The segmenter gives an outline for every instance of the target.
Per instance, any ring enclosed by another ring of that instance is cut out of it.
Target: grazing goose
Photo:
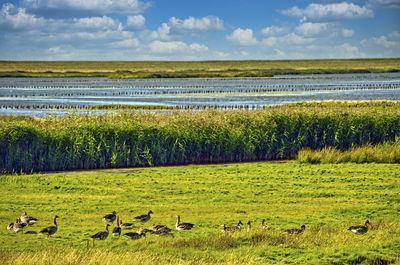
[[[12,221],[7,227],[7,230],[13,230],[14,224]]]
[[[122,227],[129,228],[133,226],[133,223],[123,223],[121,219],[120,221],[120,227]]]
[[[226,230],[229,232],[233,232],[242,230],[241,229],[241,225],[243,225],[243,223],[239,220],[237,224],[237,225],[232,226],[230,227],[226,227]]]
[[[250,232],[251,230],[251,222],[249,221],[248,220],[247,225],[248,225],[247,232]]]
[[[266,225],[265,224],[265,219],[262,219],[261,226],[256,229],[261,230],[268,230],[271,228],[269,227]]]
[[[172,231],[170,228],[169,228],[165,226],[153,231],[154,230],[151,230],[151,234],[157,235],[158,236],[171,235],[173,235],[169,233]]]
[[[103,231],[99,232],[92,236],[91,237],[93,240],[93,246],[94,248],[95,241],[96,239],[100,240],[104,240],[108,237],[109,233],[108,228],[110,225],[111,224],[106,224],[105,227],[106,231]]]
[[[58,215],[54,216],[54,226],[50,226],[43,229],[38,233],[43,234],[47,234],[48,236],[49,237],[55,233],[57,232],[58,228],[58,226],[56,222],[56,219],[60,217],[56,216]]]
[[[146,222],[151,218],[150,214],[154,213],[150,210],[148,213],[149,214],[146,214],[134,217],[134,219],[135,221]]]
[[[137,233],[141,234],[145,234],[149,232],[153,232],[154,231],[144,228],[139,228],[137,232]]]
[[[27,215],[27,212],[24,212],[24,214],[22,214],[20,218],[22,222],[27,224],[30,225],[35,224],[37,222],[37,218],[35,218],[31,216]]]
[[[27,225],[26,223],[22,223],[20,219],[18,218],[17,217],[16,222],[13,226],[13,230],[17,233],[23,230]]]
[[[142,237],[143,235],[145,238],[145,233],[141,234],[142,233],[132,232],[128,232],[130,233],[125,233],[123,236],[129,239],[138,239]]]
[[[176,225],[176,230],[189,230],[193,228],[194,224],[188,223],[180,223],[180,216],[178,215],[176,216],[177,220]]]
[[[108,214],[103,217],[103,221],[112,222],[114,222],[116,219],[116,211],[112,211],[114,212],[112,214]]]
[[[305,229],[305,225],[303,225],[302,224],[301,229],[294,228],[292,229],[288,229],[283,232],[286,234],[291,234],[291,235],[295,234],[299,234],[303,233]]]
[[[113,228],[112,235],[115,236],[120,236],[121,232],[121,229],[119,221],[119,216],[117,216],[117,226]]]
[[[354,233],[363,234],[367,232],[368,230],[368,226],[369,222],[370,221],[366,220],[364,225],[352,226],[351,225],[348,229],[348,231],[350,231]]]
[[[163,230],[167,230],[169,232],[173,230],[169,228],[165,225],[157,225],[153,224],[149,229],[154,231]]]

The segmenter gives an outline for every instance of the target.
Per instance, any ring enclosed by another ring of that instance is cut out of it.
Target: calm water
[[[0,115],[21,115],[44,116],[49,114],[56,115],[63,115],[70,112],[69,108],[75,108],[74,112],[83,113],[89,113],[83,109],[87,106],[107,104],[158,105],[189,107],[227,107],[231,108],[246,107],[253,108],[263,106],[278,105],[297,102],[328,100],[387,100],[400,101],[400,73],[383,73],[379,74],[348,74],[326,75],[290,75],[264,79],[146,79],[116,80],[101,78],[0,78]],[[103,113],[103,111],[89,111],[93,113]]]

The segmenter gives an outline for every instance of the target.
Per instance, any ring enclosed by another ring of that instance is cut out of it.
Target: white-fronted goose
[[[121,232],[121,229],[119,221],[119,216],[117,216],[117,226],[113,228],[112,235],[115,236],[120,236]]]
[[[130,233],[125,233],[123,236],[129,239],[138,239],[142,237],[143,235],[145,238],[145,234],[146,233],[142,234],[135,232],[128,232]]]
[[[256,228],[258,229],[256,230],[268,230],[271,228],[269,226],[265,225],[265,219],[262,219],[261,224],[261,226]]]
[[[348,231],[350,231],[354,233],[363,234],[367,232],[368,230],[368,226],[369,222],[370,221],[366,220],[364,225],[352,226],[351,225],[348,229]]]
[[[60,218],[56,215],[53,220],[54,220],[54,226],[50,226],[43,229],[38,233],[43,234],[47,234],[48,236],[49,237],[55,233],[56,233],[58,229],[58,226],[56,220],[58,218]]]
[[[148,213],[149,214],[146,214],[134,217],[134,219],[135,221],[146,222],[151,218],[150,214],[154,213],[150,210]]]
[[[114,222],[116,219],[116,211],[112,211],[114,212],[112,214],[108,214],[103,217],[103,221],[112,222]]]
[[[176,216],[177,220],[176,225],[176,230],[189,230],[193,228],[194,224],[188,223],[180,223],[180,216],[178,215]]]
[[[121,219],[120,221],[120,227],[125,228],[130,228],[135,224],[131,223],[123,223]]]
[[[158,236],[171,235],[173,234],[170,234],[171,231],[173,231],[169,228],[165,226],[163,227],[162,227],[156,230],[151,230],[151,234],[157,235]]]
[[[302,224],[301,229],[294,228],[292,229],[288,229],[283,232],[286,234],[291,234],[291,235],[295,234],[299,234],[303,233],[305,229],[305,225],[303,225]]]
[[[27,215],[27,212],[24,212],[24,214],[22,214],[20,218],[22,223],[25,223],[29,225],[35,224],[37,222],[37,218],[35,218],[31,216]]]
[[[97,233],[90,237],[93,239],[93,248],[95,244],[94,240],[95,242],[96,238],[98,240],[104,240],[108,237],[109,233],[108,228],[110,225],[111,224],[106,224],[105,227],[106,231],[102,231]]]
[[[16,220],[16,223],[14,223],[13,228],[13,230],[17,233],[23,230],[27,225],[26,223],[22,223],[20,219],[18,217]]]

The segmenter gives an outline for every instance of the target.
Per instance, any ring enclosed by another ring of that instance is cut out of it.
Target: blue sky
[[[351,1],[323,0],[306,1],[288,0],[271,1],[265,0],[205,0],[199,1],[181,0],[0,0],[0,59],[5,60],[207,60],[286,59],[345,58],[400,57],[400,0],[355,0]]]

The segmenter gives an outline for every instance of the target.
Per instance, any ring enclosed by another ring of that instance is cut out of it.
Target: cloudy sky
[[[0,60],[199,60],[288,59],[400,57],[400,0],[350,0],[346,1],[326,0],[303,1],[297,0],[200,0],[31,0],[0,0]]]

